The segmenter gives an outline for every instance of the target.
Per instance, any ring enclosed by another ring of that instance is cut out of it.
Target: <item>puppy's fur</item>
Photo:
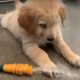
[[[2,27],[7,29],[18,39],[22,42],[23,49],[25,54],[29,56],[32,60],[33,61],[41,68],[38,69],[45,73],[47,73],[51,76],[55,71],[55,69],[57,69],[56,65],[51,61],[45,51],[43,51],[40,47],[39,49],[39,45],[43,45],[48,42],[54,44],[57,50],[60,53],[64,56],[67,61],[75,66],[76,66],[80,67],[80,57],[72,52],[72,51],[68,46],[63,39],[61,32],[60,27],[61,26],[63,22],[66,17],[66,10],[63,4],[61,3],[57,0],[29,0],[25,3],[24,4],[20,2],[18,1],[20,0],[15,0],[16,2],[16,9],[6,14],[2,17],[1,23]]]

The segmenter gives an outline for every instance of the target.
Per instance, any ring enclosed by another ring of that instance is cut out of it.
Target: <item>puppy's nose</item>
[[[53,38],[47,38],[47,41],[53,41]]]

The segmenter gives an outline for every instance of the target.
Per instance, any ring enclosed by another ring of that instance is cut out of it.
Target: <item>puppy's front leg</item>
[[[50,76],[52,76],[52,72],[53,74],[55,69],[56,69],[56,65],[51,61],[46,53],[47,52],[45,52],[41,49],[39,48],[37,44],[33,43],[24,43],[23,45],[23,49],[26,55],[28,55],[32,60],[33,61],[38,65],[39,65],[42,72],[45,73],[46,73]],[[39,69],[39,71],[40,71],[40,70]]]
[[[80,56],[79,56],[72,51],[63,39],[60,29],[59,30],[59,34],[57,38],[54,42],[54,43],[56,47],[56,48],[59,52],[60,53],[67,59],[67,61],[76,67],[80,67]]]

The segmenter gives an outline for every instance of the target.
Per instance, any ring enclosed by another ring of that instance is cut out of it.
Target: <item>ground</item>
[[[59,68],[61,71],[62,69],[63,75],[62,73],[61,77],[55,78],[56,77],[50,78],[49,78],[45,76],[40,73],[36,74],[37,73],[33,74],[33,76],[18,76],[10,74],[2,73],[0,73],[0,80],[80,80],[80,69],[75,68],[68,64],[66,60],[61,56],[57,53],[56,53],[54,49],[53,49],[49,46],[48,45],[45,49],[45,50],[48,54],[53,61],[54,59],[54,61]],[[17,40],[15,39],[11,33],[6,30],[5,30],[0,27],[0,64],[9,63],[27,63],[32,65],[35,66],[34,62],[33,64],[32,62],[27,56],[26,57],[24,53],[23,55],[23,49],[22,51],[21,43]],[[80,55],[80,34],[79,36],[80,32],[80,6],[79,2],[77,3],[66,3],[66,4],[68,11],[68,15],[67,19],[64,24],[64,28],[63,26],[62,29],[63,36],[65,40],[71,48],[76,54]],[[13,3],[7,3],[3,4],[0,4],[0,13],[5,13],[3,12],[9,11],[13,9]]]

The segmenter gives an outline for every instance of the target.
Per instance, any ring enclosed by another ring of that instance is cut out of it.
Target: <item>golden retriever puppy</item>
[[[49,75],[51,77],[53,72],[54,74],[56,69],[57,71],[57,67],[54,62],[51,61],[51,60],[45,51],[40,48],[39,45],[43,45],[47,43],[47,42],[53,44],[59,53],[62,54],[65,59],[71,64],[75,66],[80,67],[80,57],[73,52],[68,46],[65,42],[63,38],[61,33],[60,26],[62,26],[62,24],[66,16],[66,10],[63,4],[61,3],[57,0],[27,0],[27,2],[23,4],[18,0],[14,0],[16,1],[16,9],[6,14],[2,17],[1,22],[2,27],[8,29],[14,36],[16,38],[22,42],[22,46],[25,54],[29,56],[32,60],[32,61],[36,63],[39,67],[37,70],[39,70]]]

